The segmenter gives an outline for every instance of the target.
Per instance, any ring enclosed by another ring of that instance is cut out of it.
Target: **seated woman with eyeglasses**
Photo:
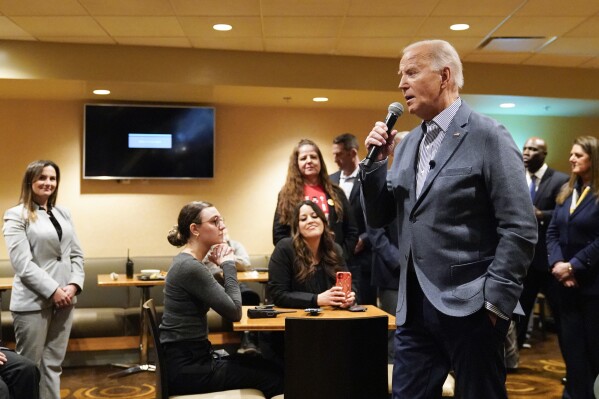
[[[241,295],[236,273],[235,257],[232,249],[223,241],[224,221],[215,207],[208,202],[191,202],[183,207],[179,214],[178,223],[169,233],[167,238],[172,245],[185,248],[173,260],[166,278],[164,293],[164,312],[160,328],[160,340],[166,355],[166,365],[169,372],[169,391],[175,395],[211,392],[244,388],[260,389],[268,399],[283,392],[282,372],[261,358],[219,358],[213,351],[208,336],[207,312],[211,308],[227,320],[240,321],[242,314]],[[202,260],[206,257],[223,270],[224,285],[219,284]]]
[[[335,286],[336,280],[336,271],[347,271],[341,248],[334,240],[333,234],[328,227],[326,216],[317,204],[309,200],[301,201],[295,209],[292,221],[292,237],[284,238],[278,242],[269,262],[269,292],[275,305],[280,307],[303,308],[310,308],[322,306],[337,306],[346,309],[355,303],[356,294],[354,287],[346,297],[341,287]]]

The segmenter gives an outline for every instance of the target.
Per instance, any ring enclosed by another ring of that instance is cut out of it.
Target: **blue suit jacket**
[[[548,264],[547,245],[545,239],[548,227],[551,221],[556,204],[555,200],[562,186],[568,182],[569,176],[563,173],[548,168],[544,174],[539,184],[533,203],[533,205],[543,213],[543,219],[538,222],[538,239],[533,260],[530,267],[542,272],[549,273]]]
[[[350,267],[354,265],[364,271],[371,273],[371,286],[378,287],[397,290],[399,286],[399,255],[396,242],[397,238],[394,227],[385,226],[385,228],[372,228],[366,224],[360,193],[361,189],[359,178],[354,184],[350,193],[349,202],[351,206],[358,229],[359,237],[365,243],[364,248],[359,254],[354,256],[350,263]],[[329,176],[332,182],[339,185],[341,172],[337,171]]]
[[[435,157],[435,166],[429,173],[418,198],[415,193],[418,150],[423,134],[420,125],[407,135],[396,148],[392,166],[388,173],[385,166],[361,174],[367,223],[374,227],[381,227],[396,217],[399,237],[400,269],[400,282],[396,324],[403,325],[406,314],[406,280],[409,254],[411,253],[418,282],[429,301],[442,313],[452,316],[466,316],[479,310],[486,301],[510,317],[517,305],[522,288],[522,281],[532,258],[537,237],[537,227],[522,164],[521,154],[507,130],[494,120],[474,111],[463,101]]]
[[[569,211],[572,197],[567,198],[563,204],[556,207],[547,234],[547,247],[549,259],[549,265],[553,266],[557,261],[571,262],[581,293],[588,295],[599,295],[599,206],[595,195],[587,195],[571,215]]]
[[[372,277],[371,282],[373,286],[389,289],[398,290],[399,286],[400,263],[401,255],[397,247],[397,236],[396,223],[392,222],[383,229],[373,229],[367,226],[367,231],[369,235],[370,239],[373,262]]]

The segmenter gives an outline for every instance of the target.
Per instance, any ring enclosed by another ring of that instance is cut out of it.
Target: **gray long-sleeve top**
[[[214,278],[205,264],[186,253],[181,253],[175,257],[167,275],[164,293],[164,312],[160,328],[161,332],[160,337],[161,342],[193,341],[207,339],[208,334],[207,313],[210,308],[226,319],[236,321],[241,319],[242,311],[241,296],[236,274],[235,262],[229,261],[223,263],[224,286],[220,285]]]

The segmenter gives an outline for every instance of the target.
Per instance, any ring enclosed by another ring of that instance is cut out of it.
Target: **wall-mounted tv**
[[[215,111],[212,107],[148,105],[111,104],[85,104],[84,109],[84,134],[83,179],[112,179],[116,180],[139,179],[193,179],[212,178],[214,174],[214,147]]]

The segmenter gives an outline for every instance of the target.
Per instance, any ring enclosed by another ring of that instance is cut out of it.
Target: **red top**
[[[307,200],[311,200],[315,203],[319,205],[319,206],[323,211],[328,220],[329,214],[329,205],[327,200],[327,196],[322,186],[320,185],[312,186],[308,185],[304,185],[304,198]]]

